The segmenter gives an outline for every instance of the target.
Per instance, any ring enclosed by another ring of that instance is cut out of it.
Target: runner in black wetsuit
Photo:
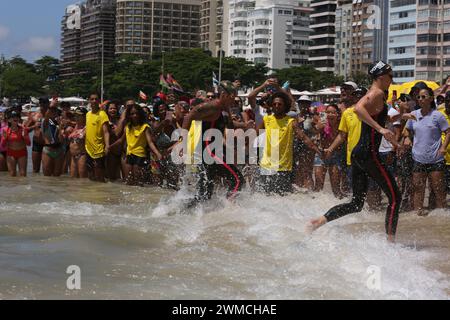
[[[394,241],[398,219],[398,215],[401,197],[395,180],[382,163],[380,159],[378,151],[382,136],[383,136],[395,146],[399,146],[395,140],[394,133],[384,128],[387,117],[387,106],[384,102],[384,91],[388,89],[392,81],[393,76],[391,66],[379,60],[368,72],[374,79],[372,87],[364,98],[362,98],[355,108],[355,112],[362,121],[361,135],[359,143],[354,149],[352,153],[352,178],[353,196],[351,202],[333,207],[323,216],[318,219],[311,221],[310,230],[313,231],[327,222],[331,221],[351,213],[358,212],[362,210],[366,197],[368,186],[368,178],[369,176],[377,183],[387,196],[389,201],[385,221],[385,226],[389,241]]]
[[[215,179],[223,178],[228,186],[227,198],[234,198],[241,189],[245,181],[244,177],[234,164],[230,164],[226,163],[225,148],[222,141],[214,143],[214,139],[211,141],[202,138],[202,154],[208,157],[202,156],[202,163],[197,166],[197,173],[198,177],[197,186],[197,193],[194,199],[187,206],[192,207],[211,198],[213,192]],[[220,131],[224,138],[225,128],[234,129],[233,122],[231,118],[230,106],[234,104],[234,99],[237,94],[236,90],[230,81],[222,81],[219,86],[219,99],[204,103],[194,108],[185,118],[183,124],[183,129],[189,130],[193,120],[202,121],[202,137],[205,137],[205,133],[210,129],[215,129]],[[221,146],[223,152],[218,152],[217,144]],[[228,116],[224,117],[223,112],[228,113]]]

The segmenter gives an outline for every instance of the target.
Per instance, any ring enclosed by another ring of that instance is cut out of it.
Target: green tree
[[[372,79],[371,78],[368,74],[361,72],[354,72],[351,77],[354,82],[360,86],[364,87],[369,88],[372,83]]]
[[[63,89],[62,84],[59,80],[59,60],[55,58],[49,56],[45,56],[35,61],[34,66],[36,71],[45,83],[44,88],[47,95],[56,95],[61,94]]]
[[[303,65],[298,67],[294,67],[276,70],[274,74],[279,78],[280,84],[288,80],[290,81],[291,87],[301,91],[307,90],[310,91],[318,90],[335,85],[339,85],[343,80],[343,78],[327,72],[321,72],[317,70],[311,65]]]
[[[19,65],[10,65],[6,68],[1,76],[2,86],[2,95],[13,98],[20,98],[27,99],[31,96],[37,96],[43,94],[43,85],[42,78],[37,74],[32,71],[25,65]]]

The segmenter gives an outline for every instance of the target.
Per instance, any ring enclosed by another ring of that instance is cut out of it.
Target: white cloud
[[[52,37],[30,37],[24,42],[19,46],[20,50],[25,52],[32,53],[48,53],[53,51],[56,46],[56,42],[54,38]]]
[[[4,26],[0,25],[0,41],[1,41],[7,38],[10,32],[9,28],[8,28]]]

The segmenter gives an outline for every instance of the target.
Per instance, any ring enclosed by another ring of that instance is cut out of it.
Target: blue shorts
[[[339,152],[334,152],[330,158],[325,160],[321,159],[319,155],[317,153],[314,160],[314,166],[321,167],[319,166],[324,166],[328,167],[333,166],[338,166],[340,169],[342,162],[342,154]]]

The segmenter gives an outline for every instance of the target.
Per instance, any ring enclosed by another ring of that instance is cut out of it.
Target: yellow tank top
[[[294,131],[294,119],[288,116],[283,117],[282,119],[278,119],[273,115],[266,115],[263,120],[265,127],[265,135],[266,133],[264,148],[264,154],[260,164],[262,168],[272,171],[292,171],[293,165],[293,153]]]
[[[201,163],[201,154],[196,154],[196,146],[200,146],[199,152],[202,152],[201,148],[202,130],[202,121],[200,121],[194,120],[196,121],[192,121],[188,135],[187,148],[187,152],[188,156],[186,160],[186,164],[196,164]]]
[[[144,124],[139,126],[133,126],[130,128],[127,124],[126,129],[127,151],[127,155],[134,155],[140,157],[147,157],[146,148],[148,143],[145,134],[145,129],[150,128],[148,124]]]

